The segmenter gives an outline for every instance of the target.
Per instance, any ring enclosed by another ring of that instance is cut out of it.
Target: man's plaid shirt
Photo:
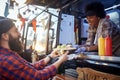
[[[48,78],[53,77],[56,73],[56,67],[53,65],[49,65],[51,66],[45,67],[45,65],[44,60],[42,60],[34,64],[32,64],[28,62],[22,58],[16,53],[12,51],[2,47],[0,47],[0,80],[48,80]]]

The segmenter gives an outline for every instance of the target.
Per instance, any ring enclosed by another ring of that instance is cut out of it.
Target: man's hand
[[[52,64],[55,66],[58,70],[58,68],[61,64],[67,60],[68,60],[68,56],[67,56],[69,52],[70,51],[66,51],[65,53],[61,55],[57,61]]]
[[[56,49],[52,51],[50,55],[52,58],[55,58],[59,56],[58,54],[58,50]]]
[[[70,51],[67,51],[59,57],[59,60],[63,62],[67,60],[68,58],[68,56],[67,56],[69,52]]]

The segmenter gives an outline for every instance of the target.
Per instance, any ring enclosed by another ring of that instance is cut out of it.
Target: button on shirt
[[[12,51],[5,48],[0,47],[0,80],[47,80],[51,77],[53,77],[56,73],[56,67],[53,65],[52,65],[45,67],[45,63],[44,60],[40,60],[40,61],[33,64],[32,64],[28,62],[22,58],[16,53]]]

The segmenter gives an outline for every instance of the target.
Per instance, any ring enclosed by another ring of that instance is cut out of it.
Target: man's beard
[[[23,46],[20,40],[18,39],[20,38],[15,38],[11,36],[13,35],[9,34],[9,45],[10,49],[18,53],[19,54],[23,52]]]

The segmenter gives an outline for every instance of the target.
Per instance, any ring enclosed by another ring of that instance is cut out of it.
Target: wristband
[[[50,55],[46,56],[50,59],[50,61],[53,59]]]

